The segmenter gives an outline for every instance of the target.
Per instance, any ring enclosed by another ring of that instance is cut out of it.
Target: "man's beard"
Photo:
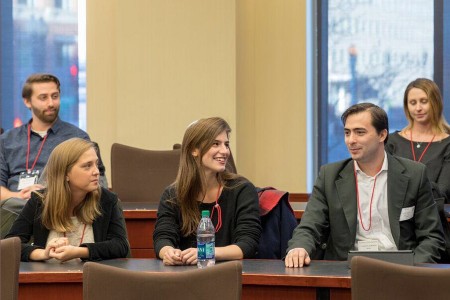
[[[59,112],[59,107],[54,109],[54,114],[50,115],[45,114],[44,112],[40,111],[37,109],[32,108],[33,110],[34,115],[42,122],[44,123],[51,124],[57,119]]]

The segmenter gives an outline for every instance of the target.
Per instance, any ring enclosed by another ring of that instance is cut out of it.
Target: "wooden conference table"
[[[351,299],[351,277],[347,262],[323,261],[313,261],[310,266],[303,268],[285,268],[283,260],[243,260],[243,275],[242,280],[243,286],[242,293],[243,299],[315,299],[318,289],[329,289],[331,300]],[[22,262],[20,266],[19,283],[19,300],[51,300],[55,299],[82,300],[82,274],[83,262],[69,262],[64,264],[44,262]],[[103,261],[99,263],[126,269],[145,272],[179,272],[196,269],[196,266],[164,266],[161,260],[153,259],[118,259]]]
[[[122,202],[122,205],[128,233],[128,238],[130,243],[132,256],[134,258],[154,258],[155,256],[152,237],[156,221],[158,204],[154,203]],[[294,211],[296,217],[299,221],[303,214],[307,204],[307,202],[290,202],[291,205]],[[450,214],[450,205],[446,204],[445,209],[448,218]]]

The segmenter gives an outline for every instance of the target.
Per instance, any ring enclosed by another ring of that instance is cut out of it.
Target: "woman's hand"
[[[45,249],[46,259],[52,258],[51,254],[50,253],[56,249],[60,247],[66,246],[70,244],[69,243],[68,238],[64,237],[58,237],[60,238],[55,238],[50,241],[47,245]]]
[[[159,254],[161,259],[163,260],[164,265],[182,265],[183,263],[181,259],[181,253],[182,253],[180,249],[176,249],[170,246],[166,246],[161,249]]]
[[[30,254],[30,259],[36,261],[48,260],[49,259],[53,257],[49,254],[57,248],[65,246],[69,244],[68,239],[65,237],[61,237],[59,238],[55,238],[49,241],[45,249],[37,249],[33,250]]]
[[[89,252],[88,248],[84,247],[80,247],[69,245],[64,245],[50,250],[50,254],[49,252],[50,257],[57,259],[63,262],[76,258],[86,258],[89,256]]]
[[[198,252],[197,248],[190,248],[183,250],[181,253],[181,259],[183,264],[188,265],[193,265],[197,264],[197,256]]]

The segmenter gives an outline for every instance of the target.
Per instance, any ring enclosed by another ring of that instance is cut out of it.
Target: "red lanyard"
[[[217,209],[218,215],[218,222],[215,228],[215,231],[218,232],[222,225],[222,217],[221,208],[219,204],[218,203],[219,196],[220,194],[221,186],[219,183],[219,186],[216,198],[216,202],[214,206],[213,207],[211,214],[211,219],[213,218],[214,210]]]
[[[363,230],[368,231],[371,229],[372,221],[372,205],[374,194],[375,187],[378,174],[375,177],[373,186],[372,193],[370,201],[370,210],[369,221],[369,225],[368,229],[365,228],[362,217],[360,205],[359,195],[358,182],[356,169],[354,166],[354,173],[356,184],[356,191],[358,210],[359,216],[361,225],[363,229]]]
[[[433,135],[432,139],[431,140],[426,147],[421,155],[418,160],[416,160],[415,149],[414,151],[412,136],[412,130],[410,130],[410,139],[411,149],[414,161],[420,162],[426,152],[433,141],[436,135]]]
[[[83,231],[82,230],[82,235],[81,237],[79,247],[82,243],[84,238],[86,228],[86,224],[84,224]],[[64,232],[64,237],[66,237],[66,232]]]
[[[48,132],[45,136],[38,151],[37,155],[31,167],[31,169],[28,168],[29,164],[30,148],[31,130],[31,126],[32,125],[28,124],[28,130],[27,128],[28,134],[28,140],[27,138],[28,143],[26,161],[26,168],[27,172],[31,172],[34,168],[40,155],[44,144],[48,135]]]

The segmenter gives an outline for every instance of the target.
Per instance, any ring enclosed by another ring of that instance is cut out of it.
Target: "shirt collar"
[[[60,129],[62,125],[62,121],[61,121],[58,116],[57,118],[53,124],[49,129],[48,132],[50,132],[57,133],[59,129]],[[28,122],[29,125],[31,125],[33,118],[31,118]]]
[[[386,151],[384,151],[384,158],[382,166],[380,170],[375,176],[376,176],[382,172],[383,171],[387,171],[388,169],[388,161]],[[355,170],[359,173],[365,174],[360,168],[357,162],[355,160],[354,163]]]

